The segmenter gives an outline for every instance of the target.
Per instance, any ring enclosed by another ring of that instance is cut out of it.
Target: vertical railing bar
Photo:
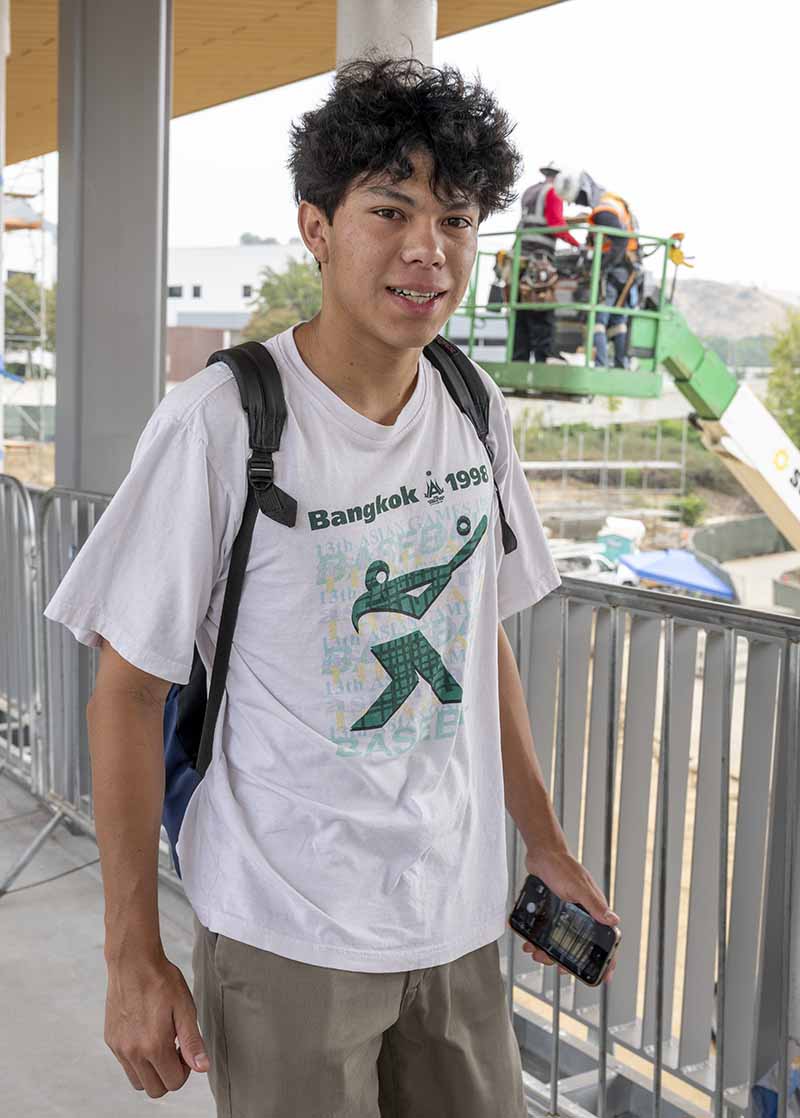
[[[473,358],[474,351],[476,312],[476,303],[479,278],[480,264],[481,255],[478,255],[475,262],[475,266],[470,281],[468,291],[468,302],[470,309],[470,322],[467,352],[469,357]]]
[[[22,607],[21,616],[24,620],[20,627],[22,631],[21,672],[20,690],[27,716],[28,760],[28,774],[31,790],[35,790],[36,758],[35,712],[33,704],[32,599],[33,592],[32,577],[32,557],[35,551],[34,541],[30,532],[29,497],[26,490],[22,488],[18,492],[20,511],[20,519],[24,526],[20,541]]]
[[[24,564],[25,608],[24,612],[26,640],[25,650],[26,692],[26,702],[28,713],[28,730],[30,761],[30,786],[33,793],[38,795],[40,782],[39,773],[39,761],[38,734],[39,720],[36,697],[38,675],[36,657],[36,635],[38,631],[37,596],[37,575],[36,568],[38,551],[30,497],[25,489],[21,494],[23,516],[25,523],[25,536],[23,548]]]
[[[66,723],[68,709],[66,696],[60,693],[62,681],[65,675],[64,658],[66,654],[64,645],[60,638],[61,627],[48,621],[46,629],[47,669],[46,681],[51,757],[50,766],[50,791],[58,787],[61,794],[67,785],[58,783],[62,778],[65,751],[63,747],[67,732]],[[46,511],[50,524],[43,524],[43,538],[48,551],[45,596],[52,595],[64,569],[63,561],[64,549],[63,501],[59,494],[54,493]]]
[[[28,758],[26,767],[28,778],[32,776],[33,754],[31,732],[30,709],[25,699],[28,673],[28,653],[30,633],[28,625],[28,608],[30,601],[30,590],[28,576],[28,536],[26,512],[21,494],[18,490],[15,494],[17,533],[17,545],[16,562],[18,566],[18,588],[17,607],[14,613],[21,623],[17,623],[17,707],[20,749],[20,760],[23,761],[24,719],[26,712],[28,720]]]
[[[22,636],[19,625],[14,625],[14,618],[22,590],[20,564],[19,500],[16,491],[12,490],[10,496],[11,530],[10,544],[7,553],[10,575],[9,618],[13,631],[10,645],[9,672],[7,698],[7,717],[10,740],[15,725],[19,770],[20,774],[24,774],[24,762],[22,720],[20,697],[21,684],[20,661],[22,646]]]
[[[17,559],[18,527],[16,519],[17,504],[14,491],[10,491],[8,545],[5,557],[9,575],[8,588],[8,608],[7,623],[11,629],[17,629],[13,624],[14,603],[17,597],[16,575]],[[14,737],[14,703],[13,696],[15,688],[14,674],[15,670],[15,660],[18,655],[17,643],[18,635],[15,631],[12,635],[12,641],[7,643],[9,652],[7,685],[5,689],[7,733],[8,731],[9,753]],[[16,739],[18,747],[20,742],[19,728],[17,728]],[[23,760],[20,754],[19,763]]]
[[[519,296],[519,273],[521,254],[521,233],[516,233],[513,251],[510,297],[509,301],[507,325],[506,350],[504,360],[506,364],[512,361],[514,340],[516,330],[517,310],[516,304]]]
[[[718,897],[718,950],[716,1016],[717,1023],[714,1104],[715,1118],[724,1118],[724,1067],[727,933],[727,887],[729,837],[730,755],[733,688],[735,675],[736,631],[726,628],[724,638],[724,647],[720,769],[721,790],[720,801],[719,870]]]
[[[507,996],[509,1012],[513,1023],[514,1001],[514,932],[509,929],[507,948]],[[512,872],[516,871],[518,856],[518,832],[515,825],[512,829],[511,841],[510,864]]]
[[[35,542],[31,534],[30,527],[29,505],[27,499],[27,490],[21,495],[22,505],[22,514],[25,524],[23,551],[23,582],[25,595],[23,612],[25,639],[25,700],[28,722],[29,757],[31,789],[35,793],[37,782],[36,717],[34,704],[33,629],[35,622],[33,607],[33,564],[35,553]]]
[[[563,824],[564,812],[564,791],[565,785],[564,772],[566,741],[567,644],[567,625],[569,600],[564,594],[560,599],[560,652],[558,709],[554,793],[554,804],[559,824]],[[554,964],[552,1057],[551,1068],[551,1115],[558,1115],[558,1090],[560,1047],[560,1008],[561,974],[558,966]]]
[[[67,799],[69,776],[69,723],[71,708],[65,683],[67,672],[67,659],[71,652],[67,646],[60,627],[53,638],[58,660],[58,701],[62,707],[63,717],[59,730],[60,734],[60,763],[57,779],[55,763],[53,767],[53,785],[58,784],[58,793]],[[62,577],[67,568],[66,557],[64,510],[65,498],[58,494],[53,501],[55,521],[55,574]],[[53,719],[52,733],[54,742],[56,733],[54,704],[51,712]]]
[[[6,541],[8,537],[6,522],[6,498],[7,488],[4,482],[0,487],[0,620],[5,628],[7,624],[6,615],[7,603],[10,599],[10,591],[8,583],[8,565],[5,554]],[[8,721],[6,712],[3,716],[2,732],[0,740],[5,761],[9,764],[11,759]],[[0,642],[0,697],[5,693],[5,660],[7,652],[6,641]]]
[[[599,296],[602,255],[604,246],[603,233],[600,229],[594,233],[593,255],[590,279],[590,308],[587,315],[586,328],[586,339],[585,343],[586,355],[585,364],[589,368],[592,364],[594,349],[594,337],[596,321],[597,307]],[[613,246],[613,239],[609,244]]]
[[[0,618],[3,622],[3,627],[7,628],[12,595],[10,581],[10,564],[7,557],[7,549],[10,538],[10,526],[7,521],[8,488],[5,483],[0,486],[0,543],[3,547],[0,551]],[[0,642],[0,696],[7,695],[10,689],[8,667],[10,655],[6,641]],[[10,717],[7,700],[4,715],[3,732],[0,740],[3,744],[3,752],[6,762],[11,765],[11,746]]]
[[[514,962],[515,934],[510,928],[508,932],[507,961],[507,994],[509,1014],[513,1024],[514,1002]],[[516,874],[517,870],[519,837],[517,826],[513,825],[511,838],[510,869],[512,897],[516,889]],[[518,612],[514,618],[514,627],[512,647],[518,670],[521,663],[522,629],[522,615]]]
[[[47,601],[48,575],[51,550],[48,543],[48,525],[54,503],[46,498],[38,505],[37,512],[38,538],[40,547],[40,608],[38,618],[40,637],[40,662],[42,666],[41,681],[40,679],[45,760],[42,777],[43,781],[42,792],[44,797],[51,791],[53,775],[53,739],[51,721],[51,696],[50,673],[51,659],[49,654],[48,623],[43,614],[44,605]]]
[[[78,688],[78,693],[73,695],[71,726],[71,738],[67,752],[70,758],[69,771],[72,778],[67,788],[67,800],[78,810],[80,806],[80,693]],[[76,556],[80,547],[79,530],[79,498],[77,494],[71,494],[69,505],[72,555],[70,561]],[[74,650],[74,660],[78,677],[80,672],[80,657],[83,653],[80,648]]]
[[[44,620],[42,613],[44,600],[43,595],[43,558],[41,540],[38,530],[38,519],[34,506],[29,504],[30,529],[33,540],[31,559],[31,576],[32,580],[31,601],[32,618],[31,622],[33,665],[32,702],[35,712],[35,727],[37,759],[36,764],[36,794],[43,798],[46,793],[44,771],[44,761],[47,755],[46,740],[46,725],[43,693],[45,672],[43,650],[43,636]]]
[[[613,839],[613,808],[615,777],[615,754],[617,738],[618,700],[618,690],[617,686],[618,634],[619,624],[617,607],[611,607],[609,621],[609,697],[608,706],[605,833],[604,837],[603,886],[606,899],[611,904],[612,845]],[[607,1118],[607,1069],[608,1047],[608,984],[604,982],[600,991],[599,1036],[599,1118]]]
[[[10,625],[10,611],[13,598],[12,564],[10,557],[10,542],[12,538],[13,527],[10,515],[11,492],[9,487],[2,485],[2,531],[4,543],[2,556],[3,570],[3,621],[6,628]],[[7,641],[3,641],[3,652],[2,675],[0,675],[0,691],[5,705],[4,714],[4,723],[6,758],[10,764],[12,760],[12,737],[10,696],[11,692],[11,651]]]
[[[670,713],[672,686],[674,619],[668,616],[665,623],[664,664],[664,683],[662,695],[662,720],[659,759],[659,796],[661,808],[659,847],[658,910],[655,1010],[655,1058],[653,1076],[653,1118],[661,1118],[664,1027],[664,976],[666,909],[666,883],[669,825],[669,759]]]
[[[96,525],[97,521],[97,501],[93,499],[87,502],[87,540]],[[99,655],[95,652],[91,655],[90,662],[90,694],[94,691],[97,675]],[[92,818],[94,818],[93,803],[93,790],[91,812]]]
[[[52,745],[49,708],[49,665],[47,653],[47,621],[42,614],[46,603],[48,550],[46,539],[46,516],[52,505],[43,498],[37,505],[34,513],[35,535],[37,543],[37,580],[38,588],[36,601],[35,644],[37,663],[37,701],[42,752],[40,771],[40,795],[45,799],[51,789]]]
[[[51,791],[58,788],[60,794],[64,795],[66,788],[66,751],[68,703],[64,689],[67,649],[61,634],[61,629],[50,627],[50,643],[53,653],[54,671],[51,677],[48,673],[48,685],[50,698],[51,738],[51,747],[53,755],[50,766],[51,772]],[[63,571],[64,541],[63,502],[60,496],[55,496],[51,508],[51,516],[54,527],[53,567],[50,574],[54,578]],[[61,724],[56,729],[56,704],[60,705]],[[55,750],[58,749],[60,763],[56,765]],[[56,747],[55,741],[61,743]]]
[[[793,909],[793,890],[796,835],[796,789],[798,769],[797,749],[800,730],[798,709],[800,705],[800,645],[791,643],[786,639],[782,659],[782,669],[788,685],[787,704],[787,720],[782,745],[787,751],[786,757],[784,867],[784,911],[781,972],[781,1002],[778,1025],[779,1075],[779,1098],[778,1115],[784,1118],[788,1113],[790,983],[791,979],[791,924]]]

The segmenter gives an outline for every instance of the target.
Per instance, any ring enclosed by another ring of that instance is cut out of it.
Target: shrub
[[[689,494],[683,497],[668,503],[667,507],[673,511],[678,512],[681,523],[690,527],[694,526],[701,520],[706,508],[706,503],[700,496]]]

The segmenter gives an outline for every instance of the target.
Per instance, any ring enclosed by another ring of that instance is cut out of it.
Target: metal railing
[[[62,822],[95,837],[91,769],[85,708],[95,686],[98,651],[75,640],[67,629],[44,618],[42,611],[110,500],[110,496],[56,487],[46,492],[39,501],[38,515],[35,519],[29,501],[25,532],[32,535],[34,543],[26,546],[35,570],[31,582],[37,589],[12,630],[4,626],[0,632],[0,661],[15,658],[22,631],[37,647],[38,683],[34,693],[43,697],[38,706],[42,741],[41,760],[36,778],[27,781],[32,791],[50,807],[53,816],[0,883],[1,898],[52,832]],[[173,869],[167,835],[162,831],[159,853],[159,872],[165,881],[180,889],[180,881]],[[0,556],[14,548],[15,524],[0,520]],[[0,474],[0,481],[16,483],[9,488],[25,491],[16,480]],[[3,593],[0,609],[7,599]]]
[[[35,518],[30,495],[18,480],[8,475],[0,475],[0,635],[0,766],[36,792],[40,792],[43,755],[39,723],[42,710],[39,661],[40,649],[37,639],[42,627],[36,622],[40,612]]]
[[[598,991],[529,961],[516,934],[506,933],[506,974],[513,974],[515,1015],[527,1023],[520,1038],[549,1063],[548,1074],[530,1084],[532,1094],[552,1114],[577,1102],[605,1118],[622,1085],[648,1095],[647,1110],[659,1116],[667,1106],[695,1113],[745,1112],[751,1086],[778,1063],[780,1083],[787,1083],[789,956],[797,781],[800,621],[656,593],[565,579],[561,588],[508,624],[529,707],[537,753],[571,847],[605,891],[621,920],[623,938],[612,982]],[[524,854],[515,828],[508,830],[514,897],[524,878]]]
[[[541,227],[518,228],[500,232],[486,232],[479,234],[479,239],[512,239],[510,282],[506,301],[499,305],[495,302],[479,300],[479,290],[485,281],[484,270],[487,262],[493,266],[497,258],[497,250],[479,248],[465,299],[457,313],[466,317],[469,325],[465,346],[469,355],[473,356],[476,345],[482,340],[477,335],[479,323],[497,320],[499,311],[507,323],[503,362],[507,364],[513,361],[513,346],[518,312],[527,310],[581,313],[586,316],[583,328],[583,365],[588,368],[592,365],[593,345],[597,312],[606,311],[638,322],[651,321],[654,333],[651,359],[648,364],[655,374],[661,357],[660,326],[667,301],[667,278],[670,261],[670,250],[680,247],[680,239],[673,236],[665,238],[639,231],[620,230],[584,222],[574,222],[562,226],[548,227],[546,231],[553,239],[554,250],[556,243],[555,236],[560,232],[586,230],[594,239],[585,300],[577,300],[566,303],[557,301],[528,302],[520,297],[522,263],[525,257],[523,246],[525,239],[543,232]],[[602,260],[604,248],[614,244],[614,237],[637,241],[643,259],[658,258],[657,306],[648,309],[640,303],[635,308],[627,305],[608,307],[602,296]]]
[[[789,990],[800,677],[800,621],[708,602],[566,578],[560,588],[534,607],[506,622],[523,681],[539,760],[571,847],[608,895],[624,931],[616,972],[611,983],[595,990],[531,962],[514,933],[506,933],[503,957],[515,1027],[530,1070],[525,1079],[530,1100],[549,1114],[666,1113],[744,1113],[751,1085],[777,1063],[787,1083]],[[45,702],[43,779],[37,793],[55,814],[0,888],[0,896],[61,819],[95,834],[85,709],[94,684],[97,653],[42,616],[38,603],[14,614],[14,624],[40,633],[44,655],[37,660],[6,624],[0,631],[0,657],[39,666]],[[46,603],[108,502],[107,496],[54,489],[42,499],[35,540],[30,542],[30,520],[0,519],[0,554],[10,554],[22,538]],[[524,848],[509,820],[510,906],[524,880]],[[163,879],[180,888],[164,841],[158,866]],[[36,701],[27,700],[18,708],[36,711]],[[778,1114],[787,1114],[785,1089]]]
[[[46,677],[47,736],[51,746],[48,791],[48,800],[94,835],[94,814],[86,707],[94,688],[99,657],[96,650],[78,642],[62,625],[43,619]],[[42,547],[44,599],[49,600],[71,563],[110,501],[109,495],[53,488],[42,498],[39,525]],[[159,854],[159,870],[171,884],[180,885],[172,864],[166,833],[162,831]]]

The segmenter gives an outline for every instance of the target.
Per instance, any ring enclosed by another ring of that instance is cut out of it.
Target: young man
[[[638,228],[636,220],[624,198],[598,186],[586,172],[560,172],[555,181],[555,191],[561,199],[592,207],[588,220],[590,224],[632,233]],[[628,239],[621,237],[606,237],[602,246],[601,287],[603,302],[608,307],[636,307],[638,303],[637,279],[641,269],[639,238],[633,236]],[[608,342],[612,343],[614,354],[614,367],[628,368],[627,344],[628,338],[628,316],[610,311],[597,311],[594,335],[595,365],[599,367],[609,367]],[[586,248],[592,248],[595,237],[590,231],[586,239]]]
[[[294,127],[291,156],[303,240],[322,268],[321,314],[266,342],[281,371],[289,412],[276,462],[276,481],[299,501],[293,529],[258,516],[211,764],[187,808],[178,845],[184,887],[196,915],[193,998],[181,973],[165,957],[158,932],[156,858],[163,787],[162,712],[169,683],[188,681],[195,639],[208,671],[213,657],[230,553],[246,499],[247,426],[233,375],[220,363],[198,373],[164,398],[140,437],[128,475],[45,612],[88,644],[102,646],[97,684],[88,709],[97,829],[106,897],[107,1041],[134,1086],[154,1098],[181,1087],[191,1070],[208,1072],[220,1115],[231,1117],[375,1118],[379,1116],[519,1118],[524,1114],[519,1057],[504,998],[496,944],[507,922],[504,798],[527,843],[527,868],[607,922],[617,921],[597,887],[570,854],[541,779],[513,654],[500,622],[549,593],[559,582],[514,448],[508,410],[488,375],[494,464],[421,351],[459,305],[475,258],[480,220],[508,203],[518,165],[507,118],[487,91],[450,69],[427,69],[415,62],[357,62],[341,70],[328,100]],[[493,474],[519,547],[503,552]]]
[[[533,274],[542,266],[551,275],[550,288],[539,301],[555,302],[555,256],[557,240],[562,239],[575,248],[581,247],[575,237],[568,230],[553,234],[546,230],[565,225],[562,200],[554,188],[555,179],[560,173],[559,168],[552,162],[538,169],[543,179],[524,190],[521,203],[521,217],[517,227],[539,229],[521,241],[521,253],[529,262],[529,272]],[[555,310],[518,310],[513,343],[512,360],[528,362],[532,355],[535,362],[545,363],[554,358],[552,347],[555,329]],[[530,297],[523,293],[519,299]],[[530,293],[531,289],[526,286],[525,290]]]

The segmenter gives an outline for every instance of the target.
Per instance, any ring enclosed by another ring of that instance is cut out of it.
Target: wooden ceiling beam
[[[174,0],[174,31],[173,116],[180,116],[330,71],[335,67],[335,34],[336,0],[268,0],[227,0],[223,6],[216,0]],[[11,0],[11,53],[7,61],[7,116],[6,161],[10,164],[57,149],[57,38],[58,0]],[[437,37],[444,37],[515,16],[562,0],[439,0]]]

